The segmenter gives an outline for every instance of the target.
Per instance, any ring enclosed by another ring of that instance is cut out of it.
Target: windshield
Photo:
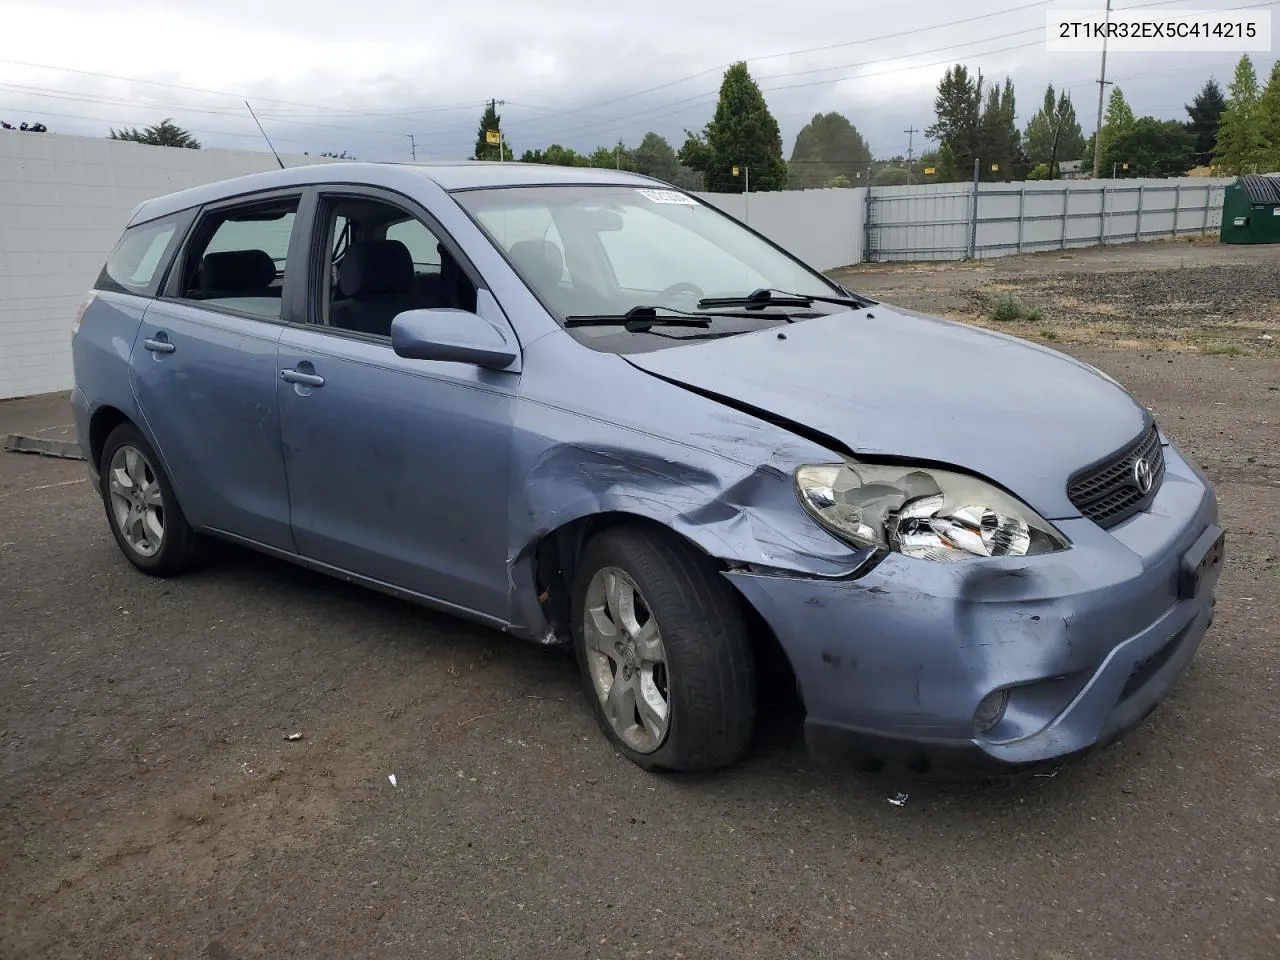
[[[765,288],[794,294],[831,297],[843,294],[842,290],[716,210],[676,190],[618,185],[594,186],[540,186],[460,191],[453,195],[507,255],[530,287],[562,321],[567,317],[620,315],[642,305],[716,316],[717,310],[698,308],[704,298],[742,297]],[[786,321],[770,309],[759,318],[770,324]],[[808,314],[838,311],[838,306],[816,305]]]

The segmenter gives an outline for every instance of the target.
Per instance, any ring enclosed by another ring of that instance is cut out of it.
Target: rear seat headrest
[[[216,252],[207,254],[202,259],[200,269],[200,284],[203,291],[254,290],[269,287],[276,277],[276,265],[267,252],[257,249]]]

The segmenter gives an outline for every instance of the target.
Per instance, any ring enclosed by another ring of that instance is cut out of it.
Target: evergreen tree
[[[1275,61],[1268,82],[1259,99],[1259,120],[1264,147],[1259,171],[1272,172],[1280,171],[1280,61]]]
[[[511,146],[504,141],[500,143],[487,143],[487,131],[496,131],[501,132],[500,124],[501,120],[500,116],[496,111],[495,103],[491,101],[486,107],[480,122],[474,154],[474,158],[478,160],[492,160],[509,159],[514,156]]]
[[[1198,164],[1207,165],[1211,162],[1218,135],[1220,119],[1226,105],[1226,100],[1216,80],[1211,78],[1205,82],[1200,91],[1190,104],[1184,105],[1189,118],[1185,126],[1195,139],[1196,160]]]
[[[1030,165],[1044,165],[1045,171],[1041,179],[1056,178],[1059,164],[1064,160],[1077,160],[1084,157],[1086,141],[1069,95],[1064,91],[1056,97],[1051,83],[1047,88],[1041,108],[1028,123],[1023,139],[1024,150]],[[1053,163],[1052,171],[1048,168],[1052,159]]]
[[[790,161],[790,185],[795,188],[810,188],[830,185],[839,178],[848,183],[859,182],[871,159],[870,148],[852,123],[838,112],[816,114],[797,136]]]
[[[967,179],[972,173],[974,160],[978,154],[980,128],[982,116],[982,78],[980,73],[972,77],[965,65],[958,64],[948,69],[939,84],[934,106],[936,119],[926,130],[926,136],[940,144],[939,180]]]
[[[187,131],[176,126],[171,119],[165,119],[161,123],[147,127],[140,131],[136,128],[123,128],[118,131],[114,129],[109,130],[109,139],[125,140],[154,145],[196,149],[201,149],[201,143]]]
[[[759,88],[748,72],[745,62],[738,62],[725,71],[715,116],[700,135],[686,131],[686,142],[677,155],[681,163],[703,174],[706,190],[713,192],[737,192],[743,190],[747,174],[752,190],[780,190],[786,188],[787,172],[778,124],[770,112]],[[733,176],[733,167],[738,167],[740,176]]]
[[[1227,176],[1260,171],[1266,166],[1267,144],[1260,110],[1257,77],[1251,60],[1246,53],[1239,59],[1229,90],[1228,102],[1220,118],[1217,143],[1213,155],[1213,164],[1217,172]]]

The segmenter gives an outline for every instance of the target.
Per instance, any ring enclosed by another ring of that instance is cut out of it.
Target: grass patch
[[[1055,330],[1049,329],[1044,329],[1039,332],[1039,336],[1044,339],[1054,341],[1059,340],[1059,335]]]
[[[1039,308],[1027,307],[1011,296],[1001,296],[991,301],[988,307],[988,317],[993,321],[1003,323],[1022,321],[1032,323],[1042,322],[1043,318],[1043,313]]]
[[[1241,350],[1238,346],[1231,344],[1207,344],[1201,346],[1200,353],[1209,356],[1242,356],[1243,354]]]

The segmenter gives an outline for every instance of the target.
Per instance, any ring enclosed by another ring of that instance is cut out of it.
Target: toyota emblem
[[[1139,491],[1145,495],[1151,490],[1153,483],[1153,473],[1151,465],[1145,457],[1139,457],[1133,465],[1133,480]]]

